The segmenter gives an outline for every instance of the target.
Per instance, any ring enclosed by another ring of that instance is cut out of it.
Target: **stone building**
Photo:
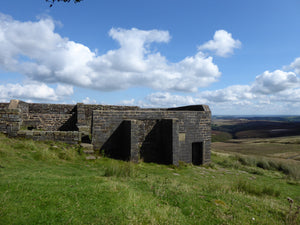
[[[211,128],[211,113],[209,107],[205,105],[196,105],[174,108],[160,109],[154,108],[150,109],[128,106],[92,105],[79,103],[75,105],[59,104],[46,104],[28,103],[17,100],[11,100],[10,103],[0,103],[0,132],[5,133],[12,137],[19,137],[30,138],[36,140],[50,140],[61,141],[72,144],[84,143],[88,143],[92,145],[94,150],[103,152],[108,156],[113,158],[125,160],[151,162],[176,165],[181,161],[198,165],[210,162]]]

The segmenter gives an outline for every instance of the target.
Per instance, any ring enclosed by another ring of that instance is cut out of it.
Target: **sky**
[[[8,102],[12,99],[19,99],[27,102],[73,104],[80,102],[87,104],[134,105],[147,108],[152,107],[172,107],[199,104],[209,105],[213,115],[300,115],[300,0],[158,0],[85,0],[80,3],[55,3],[51,9],[45,0],[2,1],[0,9],[0,102]]]

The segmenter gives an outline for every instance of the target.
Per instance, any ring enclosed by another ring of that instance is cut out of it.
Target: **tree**
[[[51,3],[50,6],[51,8],[55,2],[69,2],[72,0],[46,0],[46,2],[50,2]],[[74,3],[78,3],[84,0],[73,0]]]

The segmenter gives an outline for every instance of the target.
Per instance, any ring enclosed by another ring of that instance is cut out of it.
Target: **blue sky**
[[[0,101],[6,102],[13,98],[31,102],[70,103],[83,102],[89,104],[114,104],[137,105],[143,107],[169,107],[196,104],[208,104],[215,115],[232,114],[262,115],[267,114],[300,114],[300,1],[259,0],[244,1],[236,0],[153,0],[149,1],[133,0],[85,0],[78,4],[55,3],[52,8],[43,0],[29,0],[25,1],[11,0],[2,2],[0,12]]]

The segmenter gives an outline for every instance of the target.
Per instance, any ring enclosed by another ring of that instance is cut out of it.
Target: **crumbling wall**
[[[47,104],[25,103],[27,104],[21,103],[18,107],[22,109],[22,129],[27,129],[31,130],[34,129],[46,131],[74,131],[78,130],[76,126],[76,105],[56,104]]]

